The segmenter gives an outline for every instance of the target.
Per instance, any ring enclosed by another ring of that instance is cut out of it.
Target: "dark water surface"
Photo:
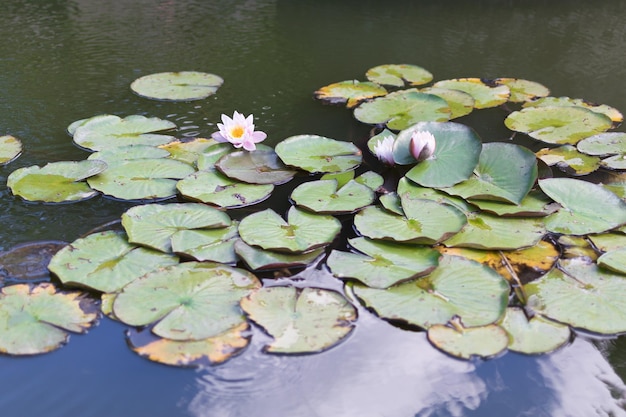
[[[257,127],[268,133],[270,145],[294,134],[312,133],[360,143],[367,139],[367,128],[353,120],[349,111],[313,101],[312,92],[325,84],[348,79],[363,79],[366,69],[388,63],[418,64],[431,71],[436,80],[458,77],[516,77],[542,82],[557,96],[581,98],[626,110],[626,1],[358,1],[46,0],[3,0],[0,15],[0,135],[10,134],[22,139],[25,150],[19,159],[0,170],[0,251],[26,241],[50,239],[71,241],[96,226],[119,217],[131,205],[99,198],[76,204],[55,206],[23,203],[6,190],[6,176],[19,167],[86,158],[88,153],[74,146],[64,130],[72,121],[104,113],[121,115],[142,114],[174,120],[182,137],[210,136],[221,113],[254,113]],[[423,333],[400,330],[362,311],[356,330],[346,342],[325,353],[298,357],[269,356],[261,352],[264,336],[258,332],[246,352],[221,366],[194,370],[161,366],[138,357],[125,346],[124,326],[104,318],[88,335],[72,337],[68,345],[51,354],[29,358],[0,357],[0,417],[179,417],[295,416],[299,417],[528,416],[565,417],[626,416],[626,340],[591,340],[581,337],[552,355],[530,357],[509,353],[490,361],[457,361],[431,348]],[[214,97],[189,103],[161,103],[137,97],[128,88],[136,77],[160,71],[203,70],[221,75],[226,82]],[[503,140],[511,134],[502,126],[503,112],[497,108],[467,119],[485,140]],[[303,272],[308,280],[332,283],[322,270]]]

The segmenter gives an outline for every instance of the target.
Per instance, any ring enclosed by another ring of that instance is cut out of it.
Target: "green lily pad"
[[[597,259],[597,264],[602,267],[611,271],[618,272],[616,273],[626,274],[626,246],[618,249],[614,249],[606,252]]]
[[[568,326],[546,319],[539,315],[536,315],[529,319],[521,308],[517,307],[509,307],[501,321],[500,324],[507,332],[511,339],[508,346],[509,350],[526,354],[539,354],[551,352],[561,347],[569,342],[572,337],[572,334]]]
[[[604,334],[614,334],[626,332],[626,299],[622,296],[626,290],[626,281],[623,276],[607,272],[585,258],[574,258],[560,261],[560,269],[554,269],[540,279],[524,285],[524,291],[527,296],[527,306],[536,312],[551,319],[593,332]]]
[[[391,242],[377,241],[361,237],[348,240],[350,245],[361,253],[352,253],[333,250],[326,262],[334,276],[343,279],[349,278],[356,279],[369,287],[383,289],[404,281],[428,274],[438,265],[439,253],[433,249],[428,247],[415,245],[399,244]]]
[[[471,128],[458,123],[450,122],[446,123],[420,123],[400,133],[394,146],[394,159],[399,158],[399,152],[407,152],[413,131],[427,131],[434,135],[436,142],[436,148],[433,156],[419,163],[405,174],[407,178],[425,187],[449,187],[469,178],[478,163],[482,147],[481,140]]]
[[[246,264],[250,269],[254,270],[277,269],[281,268],[300,267],[308,266],[312,263],[324,253],[324,248],[317,249],[300,254],[286,253],[271,251],[248,245],[242,240],[238,239],[235,243],[234,248],[236,253]]]
[[[605,105],[600,105],[586,101],[582,99],[574,99],[567,97],[545,97],[524,103],[523,107],[529,107],[566,106],[581,107],[606,116],[610,118],[616,125],[623,121],[623,116],[621,112],[611,106]]]
[[[431,121],[444,122],[449,120],[451,112],[450,107],[446,101],[440,97],[435,95],[422,93],[415,89],[410,89],[393,92],[383,97],[376,98],[368,102],[363,103],[353,111],[355,118],[361,122],[369,124],[386,124],[387,128],[395,130],[405,129],[416,123],[424,121]]]
[[[604,234],[588,235],[589,240],[593,243],[596,248],[603,252],[606,252],[621,248],[626,247],[626,235],[619,233],[602,233]]]
[[[499,217],[484,213],[467,213],[467,223],[460,232],[443,242],[447,247],[465,247],[481,249],[513,250],[532,246],[538,243],[546,233],[543,218],[532,217],[528,218],[520,217]]]
[[[159,145],[158,148],[167,151],[172,159],[173,159],[190,164],[196,164],[201,154],[209,148],[219,143],[213,139],[201,138],[193,138],[191,139],[183,139],[170,142],[163,145]]]
[[[13,246],[9,250],[0,252],[0,287],[3,280],[7,279],[16,280],[36,280],[49,278],[48,265],[54,254],[67,245],[67,242],[61,241],[35,241],[31,242],[27,242]]]
[[[352,213],[372,203],[375,199],[375,195],[372,189],[353,180],[338,189],[337,180],[320,180],[303,183],[294,189],[291,195],[291,199],[298,205],[316,213],[333,214]]]
[[[22,150],[22,146],[21,141],[13,136],[7,135],[3,136],[0,136],[0,166],[5,165],[14,160],[21,154]]]
[[[243,151],[239,151],[226,154],[217,161],[216,168],[229,178],[253,184],[272,184],[277,185],[285,183],[289,181],[296,175],[296,171],[285,166],[273,150],[257,150],[253,152]]]
[[[265,346],[265,351],[272,353],[286,353],[290,354],[322,352],[336,345],[343,340],[352,332],[357,316],[357,311],[342,295],[334,291],[316,288],[270,287],[257,290],[241,300],[241,308],[245,311],[249,318],[263,328],[273,338],[272,342]]]
[[[397,87],[402,87],[406,84],[414,86],[425,84],[431,81],[433,77],[431,73],[423,68],[415,65],[401,64],[387,64],[374,67],[367,70],[366,75],[367,79],[378,84],[389,85]]]
[[[124,232],[107,231],[92,234],[84,238],[78,239],[55,254],[49,264],[49,269],[66,285],[86,287],[93,290],[112,293],[119,290],[125,285],[148,272],[158,268],[178,264],[178,257],[153,250],[140,247],[129,243]]]
[[[186,177],[178,182],[176,186],[181,195],[187,199],[201,202],[224,208],[232,208],[249,206],[260,202],[268,198],[274,189],[273,184],[251,184],[230,179],[219,172],[213,171],[200,171]]]
[[[400,216],[404,216],[405,214],[402,208],[400,196],[394,192],[390,192],[379,197],[379,201],[383,208],[389,212]]]
[[[239,233],[244,242],[252,246],[258,246],[264,249],[281,252],[296,253],[301,253],[330,244],[341,230],[341,223],[336,218],[326,215],[311,214],[292,206],[287,213],[287,221],[270,208],[250,215],[241,220],[239,227]]]
[[[149,247],[164,252],[172,252],[172,246],[171,241],[177,233],[187,230],[200,229],[212,229],[223,228],[231,225],[231,219],[227,214],[214,208],[202,204],[192,203],[175,203],[166,205],[149,204],[132,207],[122,215],[122,225],[128,234],[129,242]]]
[[[68,332],[84,333],[93,325],[97,318],[96,304],[83,293],[76,291],[57,291],[53,284],[43,283],[38,285],[21,284],[8,286],[0,289],[0,352],[15,355],[31,355],[49,352],[62,346],[68,339]]]
[[[188,262],[160,269],[147,274],[125,286],[114,301],[113,310],[116,317],[124,323],[134,326],[143,326],[156,323],[152,329],[156,335],[173,340],[201,340],[218,335],[228,330],[241,325],[245,320],[238,307],[240,299],[261,286],[259,280],[252,274],[244,270],[207,262]]]
[[[100,174],[88,179],[88,183],[91,188],[113,198],[124,200],[149,200],[170,198],[176,195],[176,185],[179,179],[183,178],[195,172],[194,168],[186,163],[167,158],[145,159],[134,159],[118,162]]]
[[[181,72],[169,72],[157,73],[143,76],[133,81],[130,86],[131,90],[139,96],[151,99],[170,101],[190,101],[203,99],[215,93],[225,80],[215,74],[193,71],[183,71]]]
[[[175,129],[176,125],[172,122],[154,117],[150,118],[140,115],[133,115],[123,118],[107,115],[107,116],[91,118],[76,127],[73,136],[74,143],[82,148],[93,151],[103,150],[109,147],[119,146],[136,145],[140,144],[156,146],[171,142],[176,138],[172,136],[154,133],[167,130]]]
[[[426,187],[422,187],[404,177],[398,181],[397,192],[398,196],[405,196],[412,199],[426,199],[435,201],[442,204],[448,204],[456,208],[465,213],[475,211],[475,208],[464,200],[460,198],[452,196],[435,189]]]
[[[588,155],[605,156],[616,154],[626,154],[626,133],[622,132],[605,132],[585,138],[576,145],[579,151]]]
[[[536,82],[522,79],[510,78],[498,78],[493,81],[498,85],[506,85],[510,90],[510,94],[509,101],[518,103],[521,102],[525,102],[539,98],[548,96],[550,93],[549,89],[541,84]]]
[[[340,172],[353,169],[361,163],[362,157],[361,151],[353,144],[349,142],[340,141],[316,135],[298,135],[287,138],[276,145],[275,152],[286,165],[293,166],[309,172]]]
[[[556,211],[560,207],[539,190],[531,190],[522,200],[520,203],[515,205],[501,202],[484,200],[470,200],[471,203],[485,212],[506,217],[541,217],[546,216]]]
[[[164,158],[168,158],[170,154],[167,150],[148,145],[127,145],[129,146],[124,146],[109,148],[89,155],[88,160],[99,160],[107,163],[108,169],[125,161],[148,159],[148,160]]]
[[[198,157],[197,162],[197,166],[198,170],[203,171],[209,171],[215,169],[215,165],[220,158],[226,155],[238,151],[229,143],[217,143],[212,145],[203,151]],[[261,145],[257,145],[257,150],[259,149]]]
[[[550,144],[575,144],[584,138],[603,132],[612,127],[612,121],[606,116],[581,107],[567,106],[550,106],[548,107],[530,107],[510,113],[504,121],[507,128],[519,132],[526,133],[533,138]]]
[[[360,82],[356,80],[348,80],[330,84],[319,89],[314,94],[315,98],[332,104],[345,103],[347,108],[353,108],[361,102],[374,97],[383,96],[387,94],[387,90],[383,87],[377,84],[370,82]]]
[[[626,173],[615,173],[611,172],[607,178],[603,179],[603,183],[599,184],[604,188],[614,193],[624,200],[626,201]]]
[[[463,91],[473,97],[475,102],[473,106],[477,109],[481,109],[495,107],[505,103],[510,98],[510,90],[508,86],[504,85],[490,86],[486,84],[478,78],[461,78],[457,79],[443,80],[435,83],[432,87],[450,89]]]
[[[131,331],[127,337],[128,344],[135,353],[152,361],[168,365],[185,367],[214,365],[221,364],[239,353],[249,345],[250,339],[250,326],[247,322],[241,324],[213,337],[207,338],[202,340],[182,341],[159,338],[143,343],[138,340],[140,332],[135,333]]]
[[[50,203],[72,202],[81,201],[93,197],[99,193],[90,188],[83,180],[106,170],[107,166],[103,161],[66,161],[49,163],[42,167],[34,166],[17,169],[10,174],[7,179],[7,185],[14,195],[17,195],[28,201],[40,201]]]
[[[476,262],[460,257],[444,255],[439,259],[439,266],[426,276],[398,284],[387,289],[375,289],[359,284],[353,284],[353,292],[367,307],[372,309],[381,317],[388,320],[397,320],[421,327],[426,329],[436,324],[445,324],[455,316],[459,316],[467,326],[481,326],[496,322],[504,313],[507,305],[510,287],[507,282],[493,270]]]
[[[232,264],[236,263],[238,259],[234,247],[235,243],[238,239],[238,222],[233,222],[230,226],[216,229],[183,229],[176,232],[172,235],[171,240],[172,251],[180,255],[185,255],[199,261],[213,261],[228,264]]]
[[[478,164],[474,170],[474,174],[468,179],[449,188],[441,189],[445,192],[465,198],[501,201],[515,204],[519,204],[528,193],[537,179],[538,172],[535,155],[528,149],[514,144],[491,142],[483,145]],[[411,178],[407,172],[407,177]]]
[[[556,166],[563,171],[572,175],[586,175],[597,170],[600,166],[600,159],[580,152],[572,145],[565,145],[555,148],[544,148],[536,153],[537,157],[550,166]]]
[[[364,185],[371,189],[372,191],[376,191],[380,189],[384,184],[384,179],[381,175],[376,173],[372,171],[367,171],[355,178],[355,181],[360,184]]]
[[[622,170],[626,170],[626,153],[621,155],[615,155],[611,157],[603,159],[601,162],[602,166],[609,169]]]
[[[620,226],[626,223],[626,203],[613,193],[598,185],[589,182],[567,178],[551,178],[539,180],[539,185],[544,193],[562,206],[560,210],[545,218],[545,223],[548,230],[552,232],[575,235],[583,235],[591,233],[600,233]],[[598,211],[598,207],[603,208]]]
[[[107,114],[102,114],[82,119],[72,122],[67,128],[67,133],[72,137],[76,131],[78,127],[92,123],[95,125],[93,126],[100,124],[104,125],[108,123],[114,124],[114,123],[118,122],[120,118],[118,116]]]
[[[469,94],[463,91],[444,88],[429,87],[418,90],[423,93],[435,95],[442,98],[447,102],[450,108],[450,119],[458,118],[466,115],[472,112],[474,108],[475,102],[474,98]]]
[[[432,345],[440,350],[458,358],[469,359],[474,356],[485,358],[496,356],[505,350],[509,342],[509,338],[507,332],[500,326],[493,324],[477,327],[465,328],[459,325],[453,327],[439,324],[435,324],[427,330],[427,336]]]

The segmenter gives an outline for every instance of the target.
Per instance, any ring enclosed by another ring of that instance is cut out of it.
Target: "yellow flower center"
[[[234,138],[241,138],[244,134],[244,128],[240,126],[234,126],[230,131],[230,135]]]

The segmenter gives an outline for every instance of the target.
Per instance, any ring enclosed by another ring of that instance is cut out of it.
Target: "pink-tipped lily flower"
[[[393,166],[395,163],[393,156],[393,147],[395,140],[391,135],[387,135],[381,140],[377,142],[374,146],[374,153],[379,160],[387,165]]]
[[[254,131],[253,114],[246,117],[235,110],[232,119],[224,114],[221,117],[222,123],[216,123],[219,131],[212,134],[212,138],[219,142],[229,142],[237,148],[243,148],[248,151],[254,151],[256,148],[256,144],[264,140],[268,136],[263,131]]]
[[[434,153],[436,147],[436,143],[435,138],[431,132],[425,131],[417,131],[412,134],[410,145],[410,151],[413,157],[419,162],[427,159],[431,157]]]

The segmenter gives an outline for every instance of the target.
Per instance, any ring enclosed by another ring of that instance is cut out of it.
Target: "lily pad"
[[[236,253],[246,264],[251,270],[261,270],[308,266],[324,253],[324,248],[317,249],[300,254],[286,253],[271,251],[248,245],[242,240],[238,239],[235,243],[234,248]]]
[[[162,205],[152,204],[134,206],[122,214],[122,225],[128,234],[129,242],[149,247],[164,252],[172,252],[171,240],[180,231],[195,229],[215,229],[230,226],[231,220],[227,214],[214,208],[202,204],[192,203],[175,203]]]
[[[597,264],[602,267],[611,271],[626,275],[626,247],[611,250],[601,255],[597,260]]]
[[[329,244],[337,236],[341,229],[341,223],[336,218],[326,215],[311,214],[292,206],[288,212],[286,221],[274,211],[269,209],[254,213],[241,220],[239,227],[239,233],[244,242],[252,246],[258,246],[264,249],[282,252],[295,253],[302,253]]]
[[[606,132],[588,137],[578,142],[577,147],[579,151],[588,155],[605,156],[616,154],[626,154],[626,133],[622,132]]]
[[[375,289],[359,284],[353,284],[354,293],[367,307],[372,309],[381,317],[388,320],[397,320],[427,329],[436,324],[445,324],[455,316],[459,316],[467,326],[481,326],[496,322],[504,313],[508,302],[509,286],[505,280],[493,270],[476,262],[460,257],[443,255],[439,261],[439,266],[426,276],[398,284],[387,289]]]
[[[159,145],[158,148],[167,151],[172,159],[173,159],[190,164],[196,164],[201,154],[209,148],[219,143],[213,139],[201,138],[197,138],[177,140],[167,143],[163,145]]]
[[[447,102],[450,108],[450,119],[458,118],[466,115],[472,112],[474,108],[475,102],[474,98],[469,94],[463,91],[445,88],[429,87],[418,90],[421,92],[428,94],[432,94],[442,98]]]
[[[49,278],[48,265],[54,254],[67,245],[67,242],[59,241],[35,241],[19,244],[6,251],[0,252],[0,284],[4,279],[19,280],[36,280]]]
[[[539,98],[548,96],[550,92],[548,88],[537,82],[522,79],[510,78],[498,78],[493,81],[499,85],[506,85],[510,90],[509,102],[525,102]]]
[[[177,182],[176,187],[182,196],[190,200],[197,201],[225,208],[230,208],[243,207],[256,204],[268,198],[274,189],[273,184],[251,184],[230,179],[219,172],[213,171],[200,171],[188,176]]]
[[[406,84],[414,86],[425,84],[431,81],[433,77],[431,73],[423,68],[415,65],[401,64],[387,64],[371,68],[366,72],[366,76],[369,80],[379,84],[395,86],[396,87],[402,87]]]
[[[602,252],[606,252],[621,248],[626,247],[626,235],[619,233],[602,233],[604,234],[590,235],[588,236],[589,240]]]
[[[170,154],[167,150],[148,145],[127,145],[129,146],[124,146],[109,148],[89,155],[88,160],[98,160],[106,162],[108,167],[109,168],[129,160],[141,160],[146,159],[148,160],[164,158],[168,158]]]
[[[285,183],[289,181],[296,175],[296,171],[285,166],[273,150],[257,150],[253,152],[240,151],[229,153],[220,158],[216,164],[216,168],[229,178],[253,184],[272,184],[277,185]]]
[[[356,279],[369,287],[383,289],[404,281],[428,274],[438,265],[439,253],[433,249],[425,246],[399,244],[391,242],[378,241],[361,237],[348,240],[350,245],[361,253],[352,253],[333,250],[326,262],[334,276],[343,279]]]
[[[528,193],[535,183],[538,173],[535,155],[530,150],[514,144],[493,142],[483,145],[478,164],[474,170],[473,175],[466,180],[451,187],[442,189],[444,192],[465,198],[501,201],[515,204],[519,204]],[[407,172],[407,177],[412,178]]]
[[[177,128],[174,123],[154,117],[150,118],[140,115],[132,115],[124,118],[116,116],[109,116],[89,119],[75,129],[73,136],[74,143],[82,148],[93,151],[97,151],[116,146],[138,145],[139,144],[156,146],[171,142],[176,138],[172,136],[154,133]]]
[[[158,100],[175,101],[190,101],[203,99],[215,93],[225,80],[215,74],[193,71],[183,71],[181,72],[166,72],[147,75],[139,78],[132,82],[130,87],[133,92],[142,97]]]
[[[435,83],[432,87],[451,89],[463,91],[473,97],[475,102],[473,106],[477,109],[481,109],[495,107],[505,103],[510,98],[510,90],[508,86],[502,85],[492,86],[488,85],[478,78],[461,78],[457,79],[443,80]]]
[[[440,97],[435,95],[422,93],[415,89],[410,89],[393,92],[383,97],[377,98],[362,104],[354,110],[354,117],[361,122],[369,124],[385,124],[389,129],[398,130],[405,129],[416,123],[424,121],[431,121],[444,122],[450,119],[451,112],[450,107],[446,101]]]
[[[398,181],[397,192],[398,196],[405,196],[412,199],[427,199],[435,201],[442,204],[447,204],[457,208],[464,213],[471,212],[476,210],[474,206],[469,204],[463,199],[447,194],[435,189],[420,186],[404,177]]]
[[[407,178],[425,187],[449,187],[469,178],[478,163],[482,147],[481,140],[471,128],[458,123],[450,122],[446,123],[420,123],[400,133],[394,146],[394,159],[399,158],[399,153],[408,151],[411,136],[413,131],[428,131],[436,138],[436,148],[433,156],[419,163],[405,174]]]
[[[530,107],[510,113],[504,122],[509,129],[519,132],[526,133],[533,138],[551,144],[574,144],[587,137],[603,132],[612,127],[612,121],[606,116],[581,107],[567,106],[549,106],[547,107]]]
[[[105,162],[84,160],[85,161],[66,161],[49,163],[42,167],[34,166],[17,169],[10,174],[7,179],[7,185],[13,194],[17,195],[28,201],[38,201],[52,203],[72,202],[81,201],[93,197],[99,193],[90,188],[83,180],[106,170],[107,166]]]
[[[569,174],[576,175],[586,175],[597,170],[600,166],[600,159],[580,152],[572,145],[564,145],[556,148],[544,148],[536,153],[537,157],[550,166],[556,166],[563,171]]]
[[[115,292],[119,290],[125,285],[148,272],[158,268],[178,264],[178,257],[134,245],[128,242],[125,234],[121,232],[110,231],[91,234],[84,238],[78,239],[55,254],[49,264],[49,268],[65,285],[86,287],[97,291],[108,292]]]
[[[207,262],[187,262],[181,264],[160,269],[149,273],[125,286],[114,301],[113,310],[116,317],[124,323],[135,326],[145,326],[156,322],[152,330],[156,335],[173,340],[201,340],[219,335],[228,330],[239,326],[246,321],[238,308],[239,300],[262,285],[255,276],[244,270]]]
[[[79,291],[57,291],[53,284],[43,283],[38,285],[21,284],[8,286],[0,289],[0,352],[15,355],[31,355],[49,352],[62,346],[68,339],[68,332],[84,333],[93,325],[97,318],[96,304]]]
[[[375,194],[370,188],[353,180],[338,189],[338,185],[336,180],[319,180],[303,183],[294,189],[291,195],[291,199],[298,205],[316,213],[331,214],[353,213],[359,209],[371,204],[375,198]]]
[[[182,229],[174,233],[171,238],[172,251],[180,255],[185,255],[199,261],[213,261],[228,264],[232,264],[236,263],[238,259],[234,247],[235,243],[238,239],[238,222],[232,222],[231,226],[213,229]]]
[[[266,352],[292,354],[321,352],[335,346],[343,340],[352,332],[357,316],[357,311],[342,295],[334,291],[316,288],[270,287],[257,290],[241,300],[241,308],[245,311],[249,318],[263,328],[274,340],[265,347]]]
[[[432,345],[441,350],[453,356],[464,359],[469,359],[474,356],[485,358],[493,357],[504,351],[507,347],[509,340],[507,332],[500,326],[493,324],[477,327],[465,328],[461,325],[453,326],[449,326],[438,324],[428,328],[427,336]]]
[[[370,82],[360,82],[356,80],[348,80],[330,84],[319,89],[314,94],[315,98],[319,99],[326,102],[334,104],[339,103],[346,103],[346,108],[353,108],[361,102],[374,97],[383,96],[387,94],[387,90],[383,87],[377,84]]]
[[[609,169],[622,170],[626,170],[626,154],[621,155],[615,155],[611,157],[603,159],[601,162],[602,166]]]
[[[371,189],[372,191],[376,191],[380,189],[384,184],[384,178],[379,174],[372,171],[367,171],[355,178],[355,181],[360,184],[364,185]]]
[[[215,169],[215,165],[220,158],[230,153],[236,152],[236,149],[229,143],[217,143],[207,148],[199,155],[196,163],[198,170],[203,171],[209,171]],[[257,145],[257,150],[259,150],[261,145]]]
[[[3,136],[0,136],[0,166],[5,165],[14,160],[21,154],[22,150],[22,146],[21,141],[13,136],[7,135]]]
[[[616,124],[623,122],[623,115],[619,110],[607,105],[591,103],[582,99],[574,99],[567,97],[544,97],[524,103],[523,107],[536,107],[559,106],[568,106],[585,108],[597,113],[605,115],[611,119]]]
[[[561,268],[552,270],[542,278],[525,285],[524,290],[527,295],[527,306],[537,313],[554,320],[593,332],[604,334],[614,334],[626,332],[626,299],[622,296],[626,290],[626,281],[623,276],[610,273],[599,268],[592,262],[583,258],[574,258],[560,261]]]
[[[568,326],[546,319],[541,316],[537,315],[529,319],[521,308],[517,307],[508,307],[500,324],[507,332],[511,339],[508,348],[512,351],[527,354],[538,354],[551,352],[568,343],[573,336]]]
[[[340,172],[353,169],[361,163],[362,159],[361,151],[353,144],[349,142],[340,141],[316,135],[298,135],[287,138],[276,145],[275,152],[286,165],[293,166],[309,172]]]
[[[485,212],[506,217],[542,217],[550,214],[557,210],[559,206],[555,203],[539,190],[531,190],[522,200],[519,204],[513,204],[494,201],[482,200],[470,200],[471,203]]]
[[[544,193],[562,206],[560,210],[548,216],[545,220],[546,227],[550,231],[558,233],[577,235],[583,235],[591,233],[600,233],[620,226],[626,223],[626,203],[613,193],[598,185],[585,181],[567,178],[551,178],[538,181],[539,185]],[[598,211],[598,207],[603,208]]]

